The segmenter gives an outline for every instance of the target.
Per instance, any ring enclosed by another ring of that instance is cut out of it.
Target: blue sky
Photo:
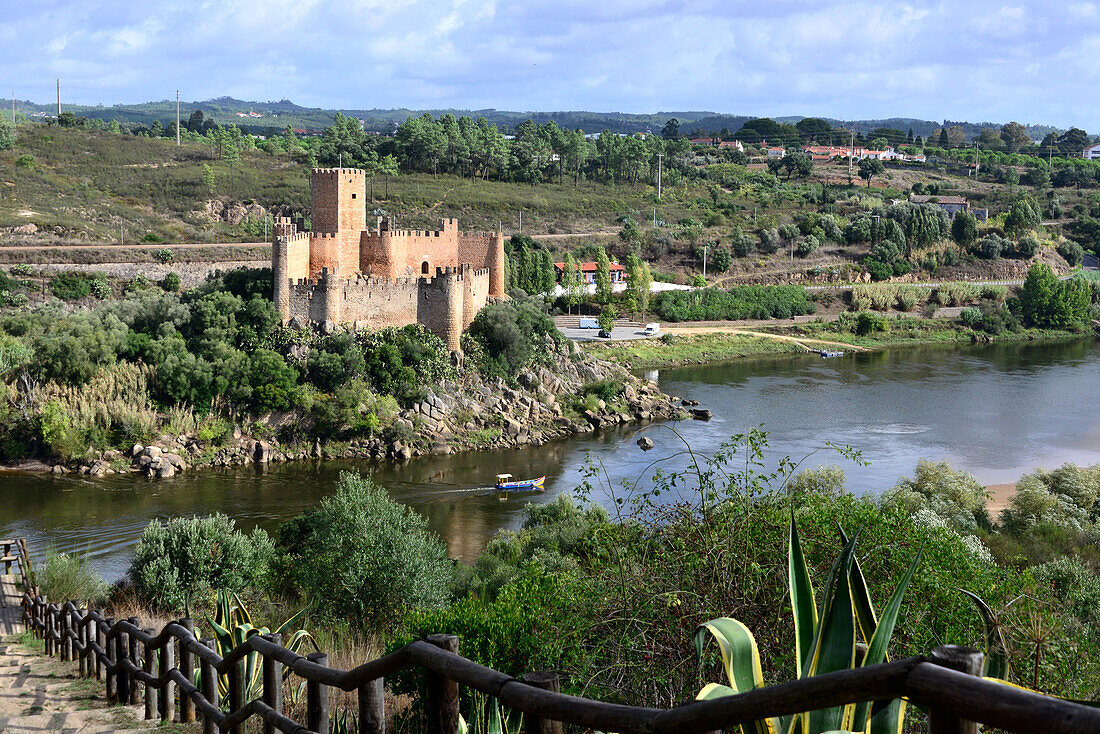
[[[896,2],[768,0],[709,2],[665,2],[658,0],[562,0],[553,3],[483,0],[266,0],[258,3],[239,0],[0,0],[0,94],[46,102],[53,98],[55,77],[61,77],[64,101],[91,104],[170,99],[178,87],[185,101],[225,95],[254,100],[290,99],[307,106],[352,108],[435,107],[646,112],[701,109],[748,115],[817,115],[848,119],[891,117],[1074,125],[1100,131],[1100,2]]]

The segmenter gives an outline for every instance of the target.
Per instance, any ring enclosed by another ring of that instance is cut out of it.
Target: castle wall
[[[365,176],[357,169],[315,169],[310,176],[313,197],[312,232],[298,232],[300,223],[277,217],[273,242],[273,269],[276,307],[283,319],[297,318],[316,323],[343,323],[370,329],[421,323],[440,336],[451,350],[460,349],[460,337],[489,298],[504,296],[503,235],[461,233],[456,219],[445,219],[439,231],[393,230],[380,220],[375,230],[367,229],[364,204]]]

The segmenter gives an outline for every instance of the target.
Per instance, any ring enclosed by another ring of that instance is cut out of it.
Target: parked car
[[[603,338],[611,338],[612,335],[611,332],[605,329],[601,329],[598,334],[598,337]]]
[[[585,318],[581,317],[583,318],[579,318],[578,324],[578,328],[585,329],[599,329],[599,323],[597,318]]]

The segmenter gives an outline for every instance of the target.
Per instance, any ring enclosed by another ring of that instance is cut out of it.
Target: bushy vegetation
[[[455,376],[455,366],[443,341],[421,325],[329,334],[295,331],[281,325],[270,299],[270,270],[232,270],[182,294],[138,283],[125,295],[73,313],[49,305],[0,315],[0,339],[5,344],[3,426],[0,430],[0,458],[9,459],[40,453],[65,459],[79,459],[91,449],[103,450],[149,440],[163,423],[157,411],[180,409],[191,416],[186,422],[197,430],[207,423],[276,411],[297,411],[304,419],[286,425],[287,439],[344,438],[376,434],[396,416],[400,404],[418,400],[425,385]],[[561,338],[551,321],[533,304],[516,303],[498,309],[508,312],[498,319],[490,308],[477,335],[483,339],[484,368],[495,373],[514,375],[514,367],[545,357],[545,339]],[[82,286],[85,296],[106,281],[77,274],[60,282]]]
[[[168,609],[185,609],[192,599],[210,595],[215,590],[239,591],[268,585],[275,554],[274,544],[266,532],[258,528],[247,534],[239,531],[234,521],[224,515],[218,514],[204,517],[170,519],[165,524],[154,520],[145,529],[135,548],[128,574],[139,594],[157,606]]]
[[[288,584],[305,598],[315,602],[316,616],[349,621],[362,629],[380,630],[396,621],[405,609],[430,610],[448,601],[455,571],[442,542],[428,531],[425,520],[409,508],[392,501],[384,490],[376,486],[368,479],[349,473],[342,473],[334,495],[323,500],[320,506],[282,525],[277,536],[284,555],[280,561]]]
[[[509,301],[488,305],[479,312],[473,321],[468,332],[462,337],[463,347],[468,356],[484,373],[513,379],[523,367],[543,362],[548,358],[552,346],[563,339],[553,322],[545,313],[536,299],[517,298]]]
[[[36,580],[42,593],[50,600],[73,600],[79,605],[91,608],[102,604],[108,598],[109,585],[94,569],[87,556],[77,553],[50,553],[46,555],[45,563],[36,569]]]
[[[1093,509],[1100,494],[1099,470],[1066,467],[1025,477],[999,526],[985,511],[985,491],[974,478],[941,462],[925,461],[879,499],[846,494],[842,469],[827,466],[793,475],[796,461],[766,462],[767,434],[756,432],[736,437],[714,457],[698,456],[688,472],[663,474],[626,488],[613,514],[566,497],[528,508],[521,529],[499,533],[471,567],[456,569],[418,515],[390,500],[383,490],[354,475],[342,475],[335,496],[281,527],[274,573],[255,582],[254,593],[291,596],[283,604],[299,605],[311,600],[311,624],[369,632],[388,650],[435,632],[460,634],[463,654],[514,676],[536,668],[561,671],[564,691],[628,704],[668,707],[695,694],[699,679],[690,633],[700,622],[730,613],[756,634],[765,685],[796,676],[787,592],[788,570],[778,562],[788,545],[792,514],[810,575],[820,587],[841,548],[836,527],[860,531],[859,563],[874,604],[881,606],[922,550],[888,651],[896,658],[921,653],[943,643],[984,644],[981,618],[960,588],[979,594],[1000,616],[1012,679],[1051,693],[1088,698],[1100,691],[1100,667],[1089,641],[1100,628],[1100,585],[1094,573],[1100,561],[1087,539],[1096,537]],[[419,683],[411,672],[391,679],[394,693],[413,693]],[[718,657],[703,656],[703,680],[719,679]],[[594,467],[578,491],[583,497],[600,476]],[[1035,619],[1044,620],[1040,642],[1033,633]],[[840,448],[841,455],[861,462],[858,452]],[[201,553],[177,561],[191,568]]]
[[[667,321],[723,320],[785,318],[815,312],[816,306],[801,286],[740,286],[726,290],[711,288],[689,291],[663,291],[654,300],[654,311],[661,318]]]

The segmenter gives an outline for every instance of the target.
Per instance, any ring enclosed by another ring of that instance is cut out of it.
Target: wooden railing
[[[21,582],[25,591],[38,593],[34,583],[34,576],[28,549],[24,538],[0,540],[0,550],[2,554],[0,558],[0,563],[3,563],[3,575],[11,575],[13,563],[18,565]]]
[[[23,598],[26,625],[45,642],[46,654],[78,661],[80,676],[105,679],[107,701],[144,705],[145,719],[192,722],[201,714],[205,734],[224,732],[244,734],[246,721],[255,716],[262,720],[264,732],[329,734],[329,690],[357,691],[359,734],[382,734],[385,730],[383,678],[411,666],[425,671],[424,706],[429,734],[457,734],[460,684],[497,698],[502,706],[524,713],[526,732],[548,734],[560,732],[562,723],[622,734],[700,734],[724,730],[759,719],[854,703],[903,697],[928,709],[930,734],[977,732],[976,722],[1009,731],[1060,734],[1100,731],[1100,711],[980,678],[982,654],[974,649],[951,646],[936,648],[931,655],[827,674],[709,701],[693,701],[669,710],[626,706],[557,693],[557,676],[537,673],[517,679],[459,656],[457,636],[435,635],[348,670],[332,669],[324,652],[303,657],[282,646],[279,635],[254,636],[222,657],[216,652],[213,638],[196,639],[191,620],[183,619],[157,630],[139,628],[137,619],[106,619],[104,612],[79,609],[74,603],[54,604],[28,593]],[[282,675],[284,666],[306,681],[306,721],[304,726],[283,714]],[[262,696],[246,702],[245,660],[252,651],[262,658]],[[229,681],[227,701],[219,697],[218,674],[225,674]]]

